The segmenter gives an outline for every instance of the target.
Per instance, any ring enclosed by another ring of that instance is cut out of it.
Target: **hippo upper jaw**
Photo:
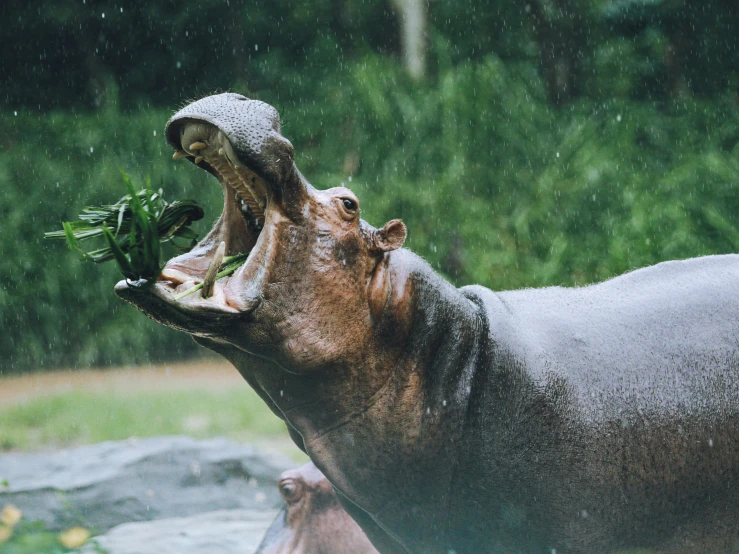
[[[276,229],[300,214],[299,206],[303,203],[307,185],[294,165],[294,150],[289,141],[281,136],[279,118],[275,109],[267,104],[229,93],[204,98],[185,107],[171,118],[165,128],[166,139],[175,150],[174,158],[185,158],[214,175],[221,184],[224,194],[223,212],[207,236],[191,251],[168,261],[154,287],[142,291],[122,281],[117,284],[115,293],[161,323],[194,334],[208,334],[219,331],[225,322],[252,312],[259,306],[269,267],[275,256],[277,244]],[[248,253],[247,262],[231,276],[215,279],[215,274],[225,257]],[[204,286],[200,291],[181,297],[182,293],[203,282]]]

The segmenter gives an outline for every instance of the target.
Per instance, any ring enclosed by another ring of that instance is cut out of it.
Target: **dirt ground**
[[[52,396],[60,393],[83,390],[102,393],[116,391],[196,389],[223,390],[238,386],[245,386],[244,380],[232,366],[225,361],[215,360],[199,360],[178,363],[118,368],[79,370],[67,370],[0,377],[0,406],[7,406],[41,396]]]

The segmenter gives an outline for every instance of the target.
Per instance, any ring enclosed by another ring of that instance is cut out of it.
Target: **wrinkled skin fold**
[[[269,105],[233,94],[220,94],[187,105],[168,122],[165,135],[177,154],[215,175],[224,189],[224,210],[210,234],[191,253],[169,261],[155,287],[143,292],[119,282],[115,292],[157,321],[191,334],[198,343],[225,356],[285,424],[295,442],[327,477],[343,505],[381,553],[603,553],[632,548],[651,548],[664,553],[731,552],[739,545],[739,318],[739,255],[719,256],[664,263],[587,287],[494,292],[476,285],[457,289],[437,275],[425,261],[402,247],[407,229],[396,219],[377,229],[360,219],[360,200],[347,188],[316,190],[295,167],[293,146],[281,135],[277,112]],[[231,276],[215,281],[207,298],[197,293],[175,301],[173,295],[202,281],[222,242],[227,255],[249,252],[247,263]]]

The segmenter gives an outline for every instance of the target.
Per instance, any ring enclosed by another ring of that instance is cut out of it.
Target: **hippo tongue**
[[[208,235],[189,252],[170,260],[162,272],[159,280],[165,280],[177,285],[194,281],[202,281],[208,269],[214,262],[213,258],[217,249],[222,242],[226,245],[225,253],[231,255],[251,251],[261,230],[253,223],[255,218],[245,217],[240,207],[236,191],[225,183],[221,182],[224,193],[224,208],[221,215]]]

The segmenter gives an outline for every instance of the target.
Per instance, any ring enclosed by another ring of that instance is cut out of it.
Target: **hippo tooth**
[[[212,296],[217,274],[219,270],[226,251],[226,244],[223,240],[219,245],[214,256],[211,261],[205,275],[201,292],[201,298],[208,298]]]
[[[177,159],[183,158],[188,156],[190,155],[186,152],[182,150],[178,151],[177,151],[173,154],[172,158],[176,160]]]
[[[196,158],[195,156],[194,162],[195,164],[199,164],[204,158],[203,156],[197,156]]]
[[[189,148],[190,151],[196,151],[204,149],[208,146],[207,145],[206,143],[201,141],[197,141],[197,142],[192,143]]]
[[[219,156],[225,156],[225,151],[223,147],[220,147],[218,151]]]

